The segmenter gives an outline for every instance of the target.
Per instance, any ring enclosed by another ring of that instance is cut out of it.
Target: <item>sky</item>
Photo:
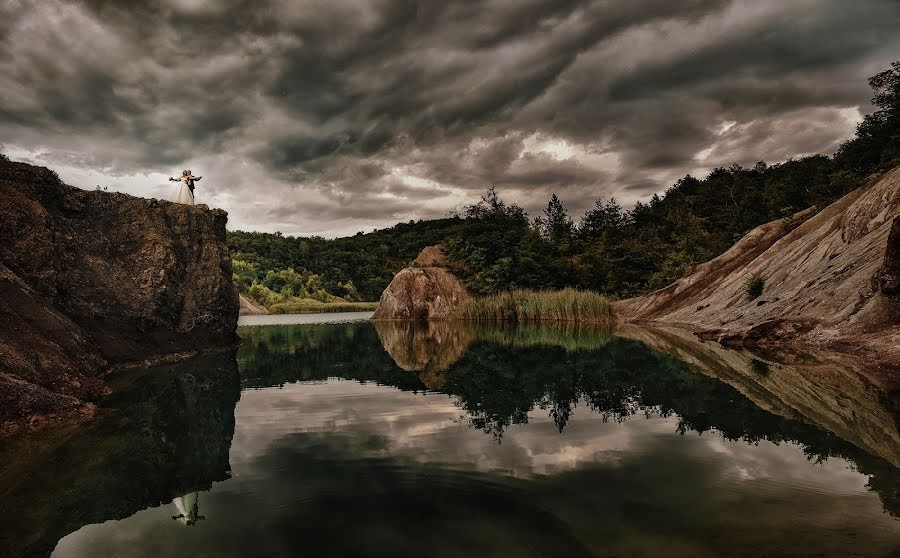
[[[895,0],[438,0],[281,0],[160,0],[156,2],[27,0],[0,0],[0,150],[12,159],[54,168],[67,183],[165,199],[173,196],[175,186],[166,179],[190,168],[198,176],[197,201],[229,211],[229,228],[301,235],[344,236],[414,219],[437,218],[478,199],[489,186],[536,216],[555,192],[576,218],[601,198],[615,197],[626,207],[663,191],[687,173],[700,177],[715,167],[833,152],[871,108],[867,78],[900,58],[900,4]]]

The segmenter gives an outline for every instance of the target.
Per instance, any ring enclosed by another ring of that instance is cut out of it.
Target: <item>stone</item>
[[[429,266],[427,267],[407,267],[397,273],[380,298],[379,305],[372,317],[373,320],[421,319],[447,319],[459,305],[471,297],[462,281],[444,267]],[[434,263],[443,256],[436,247],[426,247],[415,261]]]

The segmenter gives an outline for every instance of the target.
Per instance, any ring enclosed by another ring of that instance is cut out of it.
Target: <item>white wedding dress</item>
[[[171,201],[175,203],[190,205],[194,205],[194,199],[186,180],[182,179],[179,179],[180,185],[175,195]]]
[[[179,513],[172,518],[178,520],[183,524],[190,526],[197,522],[200,519],[206,519],[199,514],[199,492],[194,492],[175,498],[172,502]]]

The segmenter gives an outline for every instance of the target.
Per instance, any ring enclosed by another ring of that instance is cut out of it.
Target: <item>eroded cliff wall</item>
[[[794,219],[776,221],[756,228],[721,256],[701,265],[692,273],[669,286],[644,296],[615,303],[619,319],[680,326],[695,330],[707,330],[740,343],[799,341],[822,344],[866,345],[894,359],[900,346],[900,303],[893,286],[896,282],[898,244],[897,219],[900,214],[900,167],[842,198],[813,216],[799,215]],[[745,287],[747,279],[756,273],[762,278],[765,286],[760,296],[751,299]]]
[[[65,185],[48,169],[0,159],[0,431],[66,417],[91,415],[93,403],[107,391],[101,377],[110,365],[180,353],[190,353],[234,343],[239,300],[232,284],[231,261],[225,241],[226,212],[199,206],[187,206],[115,193],[82,190]]]

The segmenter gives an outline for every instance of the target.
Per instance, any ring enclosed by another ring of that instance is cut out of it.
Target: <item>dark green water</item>
[[[0,540],[15,554],[67,556],[647,556],[893,556],[900,547],[900,479],[895,404],[888,395],[855,376],[831,381],[841,389],[804,386],[780,360],[753,355],[746,369],[717,369],[718,378],[643,343],[594,328],[461,327],[362,323],[247,326],[238,352],[119,377],[106,418],[63,439],[39,439],[10,452],[2,493],[15,512],[5,511]],[[835,419],[829,404],[858,397],[857,408]],[[12,483],[9,478],[27,469],[29,480]]]

